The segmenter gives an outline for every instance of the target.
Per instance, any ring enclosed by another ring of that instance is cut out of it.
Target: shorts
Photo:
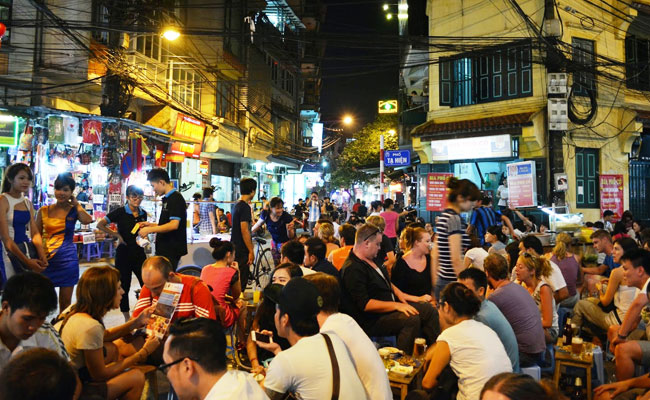
[[[641,359],[641,364],[644,366],[650,366],[650,341],[642,340],[636,341],[640,347],[642,352]]]

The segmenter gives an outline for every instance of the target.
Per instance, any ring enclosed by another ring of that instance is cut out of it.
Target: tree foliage
[[[334,186],[349,187],[356,183],[364,183],[376,177],[361,170],[365,168],[379,167],[380,139],[380,135],[384,135],[385,150],[393,150],[398,148],[398,139],[397,134],[392,135],[388,133],[391,130],[397,130],[397,116],[393,115],[380,115],[372,122],[366,125],[352,136],[354,140],[347,144],[338,160],[331,176],[331,182]]]

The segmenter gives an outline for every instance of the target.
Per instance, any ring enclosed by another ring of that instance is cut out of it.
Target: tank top
[[[545,281],[540,280],[533,293],[533,297],[539,309],[541,315],[542,314],[541,297],[541,286],[548,285]],[[555,329],[557,331],[559,328],[558,319],[558,315],[556,309],[556,304],[555,300],[551,294],[552,302],[552,310],[553,314],[552,319],[552,324],[551,328]]]

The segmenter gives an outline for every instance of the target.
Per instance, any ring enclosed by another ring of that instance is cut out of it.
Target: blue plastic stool
[[[89,244],[84,244],[82,255],[86,257],[87,263],[92,258],[101,258],[101,247],[100,243],[87,243]]]
[[[528,375],[532,377],[537,381],[541,381],[541,369],[539,366],[535,365],[534,366],[521,368],[521,373],[524,374]]]
[[[103,242],[102,251],[102,255],[105,255],[104,254],[109,258],[114,258],[115,256],[115,248],[114,241],[112,240],[107,240]]]

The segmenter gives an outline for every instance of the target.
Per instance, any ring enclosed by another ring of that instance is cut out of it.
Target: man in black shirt
[[[245,290],[249,278],[250,272],[249,266],[254,262],[255,255],[251,236],[252,216],[251,208],[249,204],[255,195],[257,187],[257,182],[251,178],[243,178],[240,183],[240,191],[241,195],[238,201],[233,208],[232,217],[231,240],[235,248],[235,259],[239,266],[242,291]]]
[[[142,228],[138,232],[141,237],[146,238],[149,233],[156,233],[155,250],[155,255],[166,257],[170,262],[175,272],[180,258],[187,253],[187,205],[182,195],[172,186],[168,173],[163,169],[159,168],[155,168],[148,173],[147,178],[157,196],[162,196],[162,207],[158,224],[146,223],[141,223]]]
[[[359,205],[358,211],[357,213],[359,217],[364,218],[367,216],[368,208],[367,210],[366,204],[366,200],[362,201],[360,207]]]
[[[326,273],[339,279],[340,277],[339,271],[326,259],[327,245],[322,239],[314,237],[307,240],[304,245],[305,251],[304,266],[313,270],[313,271]]]
[[[350,314],[363,328],[369,336],[397,336],[397,347],[410,354],[413,348],[414,339],[423,335],[426,339],[428,344],[434,343],[440,331],[437,310],[429,303],[408,301],[410,296],[402,292],[390,282],[389,275],[385,267],[376,265],[374,259],[379,249],[381,241],[381,232],[376,226],[369,224],[364,224],[357,230],[354,247],[341,269],[343,298],[342,307],[346,313]]]

